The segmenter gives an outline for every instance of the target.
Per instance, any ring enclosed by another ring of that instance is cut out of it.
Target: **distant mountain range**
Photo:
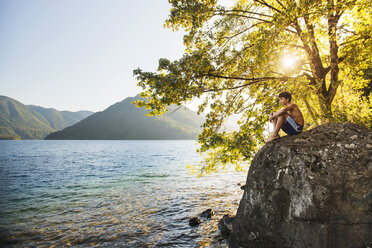
[[[80,111],[76,112],[64,111],[60,111],[50,108],[46,108],[30,105],[25,105],[20,102],[5,96],[0,96],[0,139],[42,139],[51,133],[76,123],[94,113],[90,111]]]
[[[137,97],[129,97],[109,107],[104,111],[95,113],[83,120],[75,124],[60,131],[52,133],[45,138],[48,139],[72,139],[95,140],[146,140],[155,139],[159,140],[174,139],[196,139],[201,130],[201,126],[205,119],[203,116],[199,116],[195,112],[183,107],[175,111],[176,107],[170,107],[168,112],[161,116],[149,117],[145,116],[148,111],[143,108],[138,108],[131,102],[140,99],[138,95]]]
[[[0,139],[38,139],[61,140],[158,140],[181,139],[196,139],[198,135],[201,131],[201,127],[205,120],[205,117],[194,112],[185,107],[177,108],[173,106],[169,107],[169,111],[165,114],[161,116],[150,117],[146,116],[147,111],[143,108],[137,108],[132,102],[141,98],[139,96],[133,97],[129,97],[109,107],[104,111],[95,113],[88,111],[81,111],[75,112],[63,111],[31,105],[25,105],[15,100],[5,96],[0,96]],[[236,122],[237,119],[233,117],[223,128],[223,130],[232,131],[237,129]]]

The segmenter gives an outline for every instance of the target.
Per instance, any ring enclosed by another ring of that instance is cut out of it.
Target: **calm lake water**
[[[199,162],[200,158],[195,152],[195,141],[9,141],[1,140],[0,145],[0,247],[7,247],[92,247],[196,247],[209,244],[213,247],[220,247],[224,245],[217,226],[219,220],[224,214],[235,213],[243,193],[237,183],[246,181],[246,173],[228,173],[199,178],[188,174],[187,164]],[[190,227],[188,222],[191,217],[196,216],[208,208],[212,208],[217,213],[211,220],[203,219],[199,227]]]

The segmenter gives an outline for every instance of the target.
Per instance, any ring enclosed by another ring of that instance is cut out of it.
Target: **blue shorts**
[[[288,116],[286,121],[283,123],[282,128],[282,129],[286,134],[291,135],[296,135],[302,132],[303,128],[303,126],[298,124],[289,116]]]

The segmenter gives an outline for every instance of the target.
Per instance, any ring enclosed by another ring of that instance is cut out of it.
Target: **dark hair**
[[[291,102],[291,94],[288,92],[282,92],[277,96],[279,97],[283,97],[287,99],[288,99],[289,102]]]

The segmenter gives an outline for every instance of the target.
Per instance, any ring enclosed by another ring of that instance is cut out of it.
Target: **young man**
[[[281,111],[270,113],[269,118],[270,122],[273,122],[274,127],[274,131],[272,135],[268,139],[266,142],[273,140],[280,137],[278,134],[279,130],[281,129],[289,135],[296,135],[302,132],[304,124],[304,119],[302,114],[299,108],[296,104],[291,103],[291,94],[287,92],[281,92],[278,96],[281,105],[286,107],[280,110]]]

